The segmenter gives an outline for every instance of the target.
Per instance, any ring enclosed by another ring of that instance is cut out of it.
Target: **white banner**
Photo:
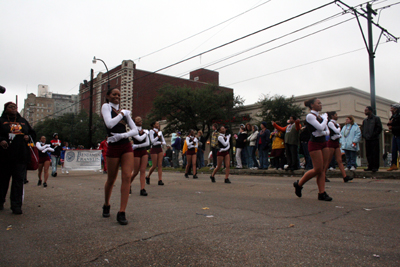
[[[92,170],[96,171],[101,169],[101,150],[67,150],[65,153],[64,163],[64,167],[69,170]]]

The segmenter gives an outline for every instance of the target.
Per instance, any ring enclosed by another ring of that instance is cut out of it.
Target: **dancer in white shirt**
[[[146,169],[148,162],[148,156],[147,149],[150,145],[149,135],[149,131],[142,129],[142,117],[136,117],[134,121],[138,128],[139,134],[133,137],[134,163],[134,168],[133,166],[134,171],[131,180],[131,184],[140,171],[140,189],[141,187],[140,194],[142,196],[146,196],[148,195],[145,189],[145,185]]]
[[[326,173],[329,167],[329,165],[334,155],[336,160],[336,161],[341,172],[343,179],[345,183],[353,179],[353,178],[347,176],[347,175],[342,162],[342,155],[340,147],[341,129],[340,125],[336,122],[338,118],[338,114],[334,111],[332,112],[327,112],[329,121],[328,123],[328,127],[330,131],[330,138],[327,144],[327,145],[329,149],[329,157],[327,163],[328,164],[324,166],[324,172]]]
[[[108,176],[105,185],[105,202],[103,206],[103,217],[110,217],[110,199],[113,187],[118,175],[119,168],[121,165],[121,176],[122,180],[121,187],[121,193],[120,208],[117,214],[117,221],[122,225],[126,225],[128,222],[126,218],[125,211],[128,203],[130,186],[134,162],[134,156],[132,147],[128,138],[138,134],[138,129],[130,116],[131,112],[127,110],[119,110],[120,97],[120,93],[119,89],[107,90],[107,103],[103,104],[101,112],[105,123],[108,136],[107,164]],[[127,124],[130,129],[128,133],[126,129]]]
[[[219,150],[217,154],[217,166],[214,170],[210,178],[213,183],[215,183],[215,175],[219,169],[221,169],[223,161],[225,164],[225,183],[231,183],[229,179],[230,163],[230,156],[229,152],[230,148],[230,140],[231,136],[230,134],[226,135],[226,128],[222,125],[219,130],[220,133],[218,137]]]
[[[305,106],[310,108],[310,113],[306,117],[307,128],[311,134],[310,140],[308,144],[308,148],[313,165],[313,169],[306,172],[302,178],[294,183],[295,193],[298,197],[302,196],[303,185],[309,180],[314,177],[317,177],[318,192],[318,200],[327,201],[331,201],[332,199],[325,191],[325,178],[324,166],[329,163],[329,148],[327,147],[326,136],[329,136],[330,132],[327,125],[328,121],[328,115],[325,113],[320,116],[319,113],[322,109],[322,104],[320,100],[315,98],[303,102]]]
[[[163,154],[162,145],[166,145],[166,143],[162,133],[160,130],[160,127],[159,122],[153,122],[151,125],[152,128],[149,133],[150,141],[152,147],[150,151],[150,153],[152,161],[152,165],[146,178],[146,183],[150,185],[150,177],[154,170],[158,167],[158,185],[164,185],[163,181],[162,180],[162,170]]]
[[[50,160],[50,158],[47,152],[54,152],[54,149],[50,147],[52,146],[49,144],[45,144],[46,142],[46,138],[47,137],[43,136],[40,138],[40,142],[35,143],[37,148],[38,148],[39,152],[38,178],[39,178],[38,182],[38,186],[42,185],[42,172],[44,172],[44,178],[43,187],[47,187],[47,182],[49,174]]]
[[[198,178],[196,165],[197,159],[196,149],[198,145],[199,140],[195,136],[194,130],[190,130],[188,135],[185,140],[185,141],[187,145],[186,157],[187,161],[185,172],[185,177],[188,178],[190,177],[188,175],[189,171],[191,165],[194,173],[193,178],[196,179]]]

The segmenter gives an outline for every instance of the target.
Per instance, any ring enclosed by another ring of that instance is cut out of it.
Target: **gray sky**
[[[138,69],[154,71],[272,25],[322,5],[330,1],[314,0],[301,1],[295,0],[207,0],[197,1],[189,0],[151,1],[123,0],[50,1],[34,0],[30,1],[12,0],[1,0],[0,8],[0,84],[8,89],[5,95],[0,95],[0,109],[3,110],[3,104],[8,101],[15,101],[15,95],[19,96],[19,109],[23,108],[23,101],[28,93],[37,93],[38,84],[47,84],[52,92],[66,94],[77,94],[79,83],[88,78],[92,67],[96,73],[106,70],[101,63],[92,64],[93,56],[103,59],[110,69],[127,59],[134,60]],[[253,104],[264,94],[300,95],[352,86],[370,92],[368,56],[357,21],[353,19],[337,26],[291,43],[286,43],[354,17],[349,13],[274,41],[274,39],[341,12],[341,8],[334,3],[319,10],[254,35],[160,72],[167,75],[188,77],[190,71],[203,67],[220,72],[220,85],[233,88],[235,93],[246,100],[245,104]],[[376,81],[376,95],[399,101],[400,74],[400,41],[379,44],[375,59]],[[380,0],[373,3],[374,9],[394,4],[391,8],[384,9],[373,19],[395,36],[400,37],[400,7],[399,0]],[[236,16],[237,17],[187,40],[156,53],[147,55],[209,28]],[[213,65],[207,65],[267,42],[268,43],[245,53]],[[362,0],[344,0],[349,6],[356,6],[366,2]],[[374,26],[374,43],[376,43],[380,33]],[[366,19],[359,18],[366,34]],[[259,5],[260,6],[242,15],[238,15]],[[381,42],[387,39],[382,37]]]

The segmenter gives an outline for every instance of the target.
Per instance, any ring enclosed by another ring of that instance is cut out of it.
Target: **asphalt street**
[[[224,184],[222,175],[216,175],[217,183],[211,183],[208,174],[199,174],[199,179],[185,179],[182,173],[168,172],[163,173],[164,186],[157,186],[156,172],[151,178],[151,184],[146,186],[148,197],[139,196],[139,183],[136,179],[132,186],[133,193],[130,197],[127,210],[128,226],[119,225],[116,220],[120,196],[120,178],[116,183],[111,200],[111,218],[102,218],[102,207],[104,200],[103,186],[107,175],[93,172],[73,172],[49,178],[48,187],[37,186],[37,172],[31,171],[27,173],[30,181],[25,187],[24,215],[14,215],[9,208],[9,199],[5,204],[5,209],[0,212],[0,266],[400,266],[400,180],[368,179],[357,178],[348,184],[337,178],[330,178],[326,191],[334,198],[332,202],[317,201],[317,185],[313,179],[304,186],[302,198],[295,197],[293,183],[298,177],[231,175],[232,184]]]

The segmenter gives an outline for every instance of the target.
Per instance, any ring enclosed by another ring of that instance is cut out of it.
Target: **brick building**
[[[153,99],[157,96],[157,92],[163,85],[168,84],[175,86],[187,86],[196,89],[200,89],[208,84],[219,84],[219,73],[217,72],[204,69],[199,69],[190,73],[190,79],[184,79],[137,69],[133,61],[129,60],[123,60],[122,64],[110,70],[109,73],[100,73],[93,79],[93,112],[100,114],[101,106],[106,100],[106,96],[108,81],[108,74],[110,79],[110,88],[118,88],[121,92],[121,101],[120,105],[122,109],[127,109],[132,111],[132,116],[140,116],[144,118],[151,111],[153,104]],[[79,109],[88,111],[90,106],[90,94],[89,87],[80,83],[79,94]],[[221,87],[221,89],[233,92],[232,88]]]

